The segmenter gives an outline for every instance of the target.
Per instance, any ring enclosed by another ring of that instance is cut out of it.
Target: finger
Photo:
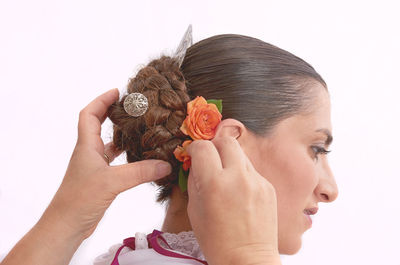
[[[116,101],[119,97],[119,92],[116,88],[106,92],[99,96],[91,102],[80,112],[78,126],[78,142],[94,146],[98,144],[100,139],[101,131],[101,125],[104,121],[106,117],[106,112],[109,106]]]
[[[113,172],[111,175],[113,179],[113,183],[115,190],[119,193],[143,183],[154,181],[170,174],[172,169],[171,165],[167,162],[160,160],[152,159],[148,159],[150,160],[145,160],[126,164],[118,166],[110,166]]]
[[[207,181],[211,178],[218,172],[222,170],[222,166],[221,159],[218,152],[216,148],[212,142],[208,140],[195,140],[188,146],[187,151],[191,158],[191,164],[190,171],[194,171],[193,172],[196,178],[199,178],[199,182]]]
[[[192,204],[191,203],[197,197],[200,190],[200,187],[198,181],[198,177],[197,179],[194,175],[193,177],[193,172],[194,171],[190,170],[187,182],[187,187],[189,202],[188,206]],[[193,198],[192,200],[190,199]]]
[[[242,168],[246,168],[247,158],[238,141],[233,137],[223,136],[225,137],[215,137],[212,141],[214,145],[218,151],[221,161],[223,168],[236,168],[240,167]]]
[[[109,159],[108,163],[110,163],[123,152],[123,150],[117,149],[113,142],[108,142],[104,147],[104,154],[106,154],[107,155]]]

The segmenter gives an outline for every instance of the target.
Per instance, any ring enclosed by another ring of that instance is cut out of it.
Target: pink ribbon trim
[[[156,239],[160,238],[163,242],[165,242],[168,247],[171,248],[165,239],[162,235],[163,232],[154,229],[153,232],[147,235],[147,239],[149,243],[149,248],[152,248],[157,252],[163,255],[172,257],[188,259],[193,259],[203,264],[208,265],[208,263],[207,262],[190,256],[184,255],[170,251],[160,246]],[[135,237],[130,237],[123,240],[123,245],[118,249],[112,262],[111,265],[119,265],[118,258],[118,257],[120,253],[124,247],[128,247],[134,250],[135,250]]]

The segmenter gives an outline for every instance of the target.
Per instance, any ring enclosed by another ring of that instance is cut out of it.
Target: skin
[[[283,120],[277,124],[272,133],[265,137],[257,136],[251,132],[239,121],[232,119],[225,119],[219,124],[214,140],[227,135],[235,135],[236,139],[258,173],[269,181],[275,189],[277,201],[278,231],[278,245],[279,253],[291,255],[297,253],[301,247],[301,236],[310,226],[306,217],[303,212],[307,208],[317,207],[319,202],[332,202],[338,197],[338,188],[328,162],[326,154],[317,153],[318,148],[329,149],[328,134],[332,134],[329,94],[321,84],[315,84],[313,88],[315,93],[315,97],[307,114],[298,114]],[[177,187],[173,192],[169,204],[166,209],[166,216],[162,227],[162,231],[174,233],[193,230],[187,212],[187,202]]]

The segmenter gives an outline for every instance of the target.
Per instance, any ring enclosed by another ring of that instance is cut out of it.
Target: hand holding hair
[[[78,127],[78,139],[63,180],[59,188],[45,212],[36,224],[17,244],[3,260],[2,265],[23,264],[68,264],[79,245],[92,234],[107,209],[119,193],[143,183],[152,181],[163,177],[169,174],[171,169],[170,164],[160,160],[147,160],[116,166],[109,166],[107,162],[110,162],[121,153],[110,143],[105,146],[100,136],[101,124],[105,121],[107,108],[119,98],[118,89],[112,89],[96,98],[80,112]],[[110,161],[106,161],[107,156]]]
[[[196,140],[189,145],[188,152],[191,157],[191,166],[188,181],[188,214],[194,232],[204,254],[211,265],[218,264],[281,264],[278,248],[277,205],[275,190],[271,183],[265,178],[258,174],[234,137],[226,136],[220,136],[210,141],[206,140]]]
[[[103,215],[106,210],[119,193],[134,187],[140,184],[156,180],[169,174],[171,169],[169,163],[159,160],[145,160],[117,166],[109,166],[107,162],[111,162],[115,157],[119,155],[122,151],[117,150],[113,144],[109,142],[105,147],[100,136],[101,130],[101,124],[105,121],[107,108],[117,100],[119,94],[117,89],[113,89],[99,96],[80,112],[80,116],[78,126],[78,140],[70,161],[65,177],[50,206],[54,206],[58,209],[63,209],[64,220],[82,234],[85,239],[92,234]],[[104,154],[109,157],[111,161],[106,161]]]

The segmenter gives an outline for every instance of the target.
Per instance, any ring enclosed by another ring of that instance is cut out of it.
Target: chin
[[[302,244],[301,238],[300,237],[298,238],[289,238],[285,240],[279,240],[278,246],[279,252],[279,254],[289,255],[293,255],[298,253],[301,248]]]

